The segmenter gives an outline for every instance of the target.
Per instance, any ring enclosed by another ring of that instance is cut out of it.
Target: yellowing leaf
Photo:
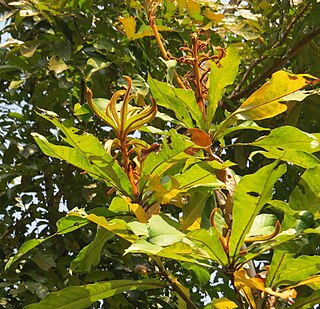
[[[206,11],[205,9],[204,15],[209,19],[215,23],[218,23],[222,21],[224,17],[224,15],[223,14],[215,13],[214,13],[208,9]]]
[[[235,287],[240,290],[246,287],[252,288],[255,289],[266,292],[271,295],[282,298],[287,300],[293,298],[297,297],[297,292],[293,289],[286,290],[282,292],[276,292],[274,291],[270,288],[264,286],[264,280],[263,280],[259,278],[251,278],[247,275],[246,271],[242,268],[241,270],[237,271],[234,273],[234,277]]]
[[[53,71],[57,74],[58,74],[68,69],[68,67],[62,59],[56,56],[52,56],[49,61],[49,69]]]
[[[287,110],[287,106],[283,102],[284,97],[301,89],[312,83],[316,82],[316,78],[307,74],[291,74],[284,71],[278,71],[272,75],[272,78],[250,96],[239,108],[220,124],[220,125],[214,136],[215,141],[223,135],[223,131],[233,125],[237,120],[259,120],[271,118]]]
[[[279,100],[285,96],[294,92],[306,86],[311,83],[310,79],[315,79],[313,76],[305,74],[291,74],[284,71],[278,71],[272,75],[271,80],[267,82],[250,96],[234,113],[238,119],[246,119],[259,120],[273,117],[287,110],[286,105],[279,102]]]
[[[142,206],[136,203],[129,203],[130,210],[133,212],[139,221],[139,222],[146,223],[148,222],[146,213],[142,207]]]
[[[120,22],[121,22],[123,26],[127,36],[130,41],[133,37],[135,33],[136,29],[136,22],[134,17],[125,17],[119,16],[118,18]]]
[[[219,299],[214,299],[212,302],[213,305],[215,309],[231,309],[238,308],[237,304],[230,300],[224,297]]]

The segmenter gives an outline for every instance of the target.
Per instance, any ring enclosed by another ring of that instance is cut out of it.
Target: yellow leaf
[[[130,41],[133,37],[136,31],[136,22],[134,17],[125,17],[119,16],[118,18],[120,22],[121,22],[123,26],[127,36]]]
[[[129,203],[130,210],[132,211],[139,221],[139,222],[143,223],[147,223],[147,216],[145,211],[142,207],[142,206],[136,203]]]
[[[291,74],[284,71],[278,71],[272,75],[271,80],[267,82],[250,96],[234,113],[238,119],[245,120],[259,120],[273,117],[287,110],[286,104],[280,103],[280,99],[287,95],[292,93],[310,84],[315,77],[307,74]]]
[[[219,299],[214,299],[212,302],[213,305],[215,309],[233,309],[238,308],[237,304],[230,300],[224,297]]]
[[[211,20],[215,23],[217,24],[218,23],[222,21],[224,17],[224,15],[222,14],[214,13],[210,10],[208,9],[206,9],[204,13],[204,14],[207,18]]]
[[[272,288],[266,287],[265,288],[264,282],[265,281],[259,278],[251,278],[247,275],[246,271],[242,268],[234,273],[234,278],[235,286],[238,290],[247,289],[247,287],[259,290],[267,293],[274,296],[279,297],[286,300],[293,298],[296,298],[297,294],[297,292],[293,289],[289,289],[285,290],[282,292],[276,292],[271,289]]]

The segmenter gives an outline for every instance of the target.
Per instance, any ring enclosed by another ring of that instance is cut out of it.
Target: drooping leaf
[[[166,108],[173,111],[176,117],[188,128],[194,128],[193,118],[200,129],[205,129],[205,125],[202,114],[199,107],[196,102],[193,91],[176,88],[171,86],[165,82],[161,82],[151,78],[149,75],[148,81],[152,94],[156,100],[157,104]]]
[[[291,74],[284,71],[278,71],[272,75],[272,78],[250,96],[240,107],[221,123],[214,135],[214,139],[217,140],[222,136],[224,130],[230,127],[238,120],[260,120],[273,117],[287,110],[287,105],[282,103],[281,99],[286,96],[310,84],[315,79],[313,76],[306,74]]]
[[[215,112],[218,106],[219,101],[221,100],[226,86],[231,85],[234,81],[235,78],[238,71],[240,60],[237,50],[235,46],[232,45],[227,48],[226,52],[226,56],[221,59],[218,66],[213,60],[211,63],[211,71],[209,79],[208,100],[207,112],[206,117],[206,128],[209,129],[211,125]]]
[[[297,210],[307,210],[312,212],[320,210],[320,192],[319,188],[320,174],[320,165],[316,165],[316,166],[305,171],[301,177],[300,181],[294,189],[290,196],[289,201],[289,205],[292,209]]]
[[[86,133],[81,135],[77,134],[77,129],[73,127],[67,127],[63,125],[55,115],[49,114],[45,115],[41,116],[52,123],[59,128],[64,135],[63,140],[73,147],[62,146],[51,144],[45,137],[37,133],[32,134],[35,140],[41,149],[46,155],[55,157],[59,159],[64,160],[83,170],[87,171],[92,177],[105,181],[109,185],[114,187],[127,196],[134,196],[130,182],[127,176],[113,157],[107,153],[97,138],[90,134]]]
[[[80,286],[76,286],[68,287],[57,292],[53,292],[49,294],[38,303],[25,306],[24,309],[40,309],[44,308],[49,309],[85,309],[95,302],[102,299],[108,298],[126,291],[155,289],[160,288],[165,288],[166,284],[162,281],[153,279],[145,279],[136,281],[130,280],[113,280],[106,282],[101,282]]]
[[[95,237],[91,243],[83,248],[81,250],[75,259],[71,261],[70,267],[70,271],[78,273],[91,271],[92,267],[97,265],[100,261],[101,252],[107,240],[108,240],[114,236],[114,234],[103,228],[100,228],[100,226],[97,226],[97,231]],[[73,217],[68,217],[71,218]]]
[[[242,245],[246,235],[249,231],[255,218],[263,206],[271,199],[273,186],[278,179],[285,173],[286,169],[285,165],[278,166],[278,162],[275,162],[260,169],[254,174],[244,176],[236,187],[233,210],[233,223],[230,241],[230,255],[234,256],[238,254]]]
[[[124,220],[118,219],[107,220],[104,216],[100,216],[92,213],[91,214],[87,214],[84,210],[80,209],[73,209],[72,211],[68,213],[68,216],[73,216],[85,218],[85,219],[90,221],[106,229],[114,234],[119,236],[130,242],[132,242],[136,240],[137,239],[136,235],[132,234],[131,233],[127,228],[127,224]]]

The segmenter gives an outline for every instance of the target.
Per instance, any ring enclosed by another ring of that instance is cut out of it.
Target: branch
[[[289,60],[295,56],[303,47],[313,39],[320,34],[320,26],[319,26],[308,33],[284,55],[280,59],[278,62],[273,64],[267,69],[250,84],[242,91],[237,93],[233,93],[227,98],[230,100],[235,101],[248,96],[252,94],[260,84],[268,78],[275,72],[280,68]]]
[[[272,49],[276,48],[280,46],[284,43],[288,36],[290,32],[297,22],[303,15],[309,7],[312,4],[308,3],[307,3],[303,9],[299,12],[299,14],[294,17],[289,24],[281,39],[282,40],[277,41],[272,47]],[[237,95],[254,68],[264,60],[269,57],[263,56],[261,56],[261,57],[252,62],[243,76],[237,87],[235,88],[230,97],[231,98]]]

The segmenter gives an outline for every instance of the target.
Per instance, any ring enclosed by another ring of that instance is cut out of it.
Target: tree
[[[287,308],[309,308],[319,303],[319,157],[319,97],[318,93],[319,59],[319,1],[283,1],[232,1],[228,4],[210,1],[124,1],[113,3],[86,1],[40,1],[4,2],[1,11],[5,26],[2,32],[11,35],[1,46],[1,128],[2,134],[1,165],[1,305],[7,308],[54,308],[64,305],[70,308],[200,308]]]

